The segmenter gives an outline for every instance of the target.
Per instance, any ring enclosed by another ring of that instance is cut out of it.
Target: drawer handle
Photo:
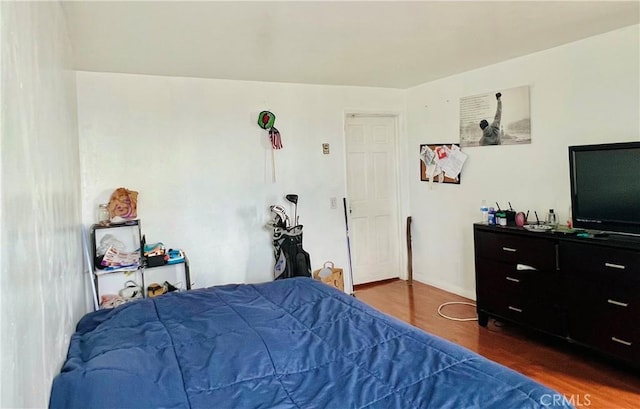
[[[607,267],[619,269],[625,270],[623,269],[627,268],[623,265],[616,264],[610,263],[605,263],[605,266]]]
[[[523,312],[523,310],[515,307],[509,306],[508,305],[508,309],[516,312],[521,313]]]
[[[516,252],[517,250],[517,249],[506,247],[501,248],[504,250],[502,251],[512,252]]]
[[[507,276],[506,279],[513,282],[519,283],[521,281],[518,279]],[[611,301],[610,299],[609,301]]]
[[[610,299],[608,299],[608,303],[619,306],[623,307],[627,307],[628,305],[628,303],[625,303],[617,301]]]
[[[618,343],[628,346],[631,346],[632,344],[632,342],[625,341],[615,337],[611,337],[611,340]]]

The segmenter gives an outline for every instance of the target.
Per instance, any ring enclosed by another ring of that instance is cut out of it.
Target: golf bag
[[[309,254],[302,247],[302,225],[287,227],[289,219],[286,215],[281,207],[272,205],[271,210],[275,213],[274,219],[270,224],[273,230],[273,236],[272,238],[274,250],[275,263],[274,270],[275,280],[300,276],[307,277],[311,277],[311,267]]]

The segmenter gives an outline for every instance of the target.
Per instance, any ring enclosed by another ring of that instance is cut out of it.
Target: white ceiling
[[[74,65],[78,70],[243,80],[404,88],[492,64],[627,26],[640,23],[640,1],[608,1],[528,1],[442,1],[330,2],[306,1],[272,2],[220,1],[198,2],[177,1],[109,2],[81,1],[63,3],[74,51]]]

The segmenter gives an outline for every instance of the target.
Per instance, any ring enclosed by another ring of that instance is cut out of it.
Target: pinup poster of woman
[[[504,90],[497,90],[486,94],[464,97],[460,99],[460,146],[465,147],[522,144],[531,144],[531,129],[529,91],[528,85]]]

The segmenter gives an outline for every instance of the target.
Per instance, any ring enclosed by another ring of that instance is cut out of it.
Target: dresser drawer
[[[599,314],[589,318],[586,315],[577,320],[573,317],[569,319],[569,335],[571,339],[578,342],[631,362],[640,363],[640,331],[637,326],[637,321],[631,321],[620,314]]]
[[[640,284],[632,283],[625,285],[617,285],[613,282],[605,283],[585,280],[578,277],[569,277],[568,282],[570,306],[570,316],[576,327],[599,328],[593,323],[597,321],[601,325],[619,325],[623,327],[636,328],[640,331]]]
[[[526,305],[523,300],[517,297],[514,297],[506,293],[499,297],[495,297],[485,301],[486,302],[478,302],[478,308],[483,311],[484,311],[493,316],[503,317],[520,323],[527,321],[526,318],[530,313],[530,309]]]
[[[571,277],[569,281],[571,305],[569,312],[569,335],[572,339],[623,359],[637,362],[640,358],[640,285],[631,283],[627,285],[618,285],[596,281],[589,281],[582,278]]]
[[[475,256],[515,265],[521,264],[535,268],[539,270],[556,270],[557,264],[557,257],[556,242],[552,239],[522,236],[514,234],[508,234],[493,232],[481,231],[475,230]]]
[[[506,293],[503,297],[495,297],[485,302],[478,302],[478,309],[490,315],[504,318],[552,334],[566,337],[567,333],[566,322],[566,309],[557,304],[540,302],[538,300],[530,299],[515,298],[510,294]]]
[[[479,309],[490,314],[528,325],[537,329],[558,335],[566,336],[566,307],[559,305],[565,301],[563,280],[559,272],[554,271],[518,270],[516,265],[502,263],[486,259],[477,259],[476,264],[476,280],[477,304]]]
[[[495,297],[501,297],[506,293],[514,295],[521,299],[532,300],[542,302],[561,300],[565,298],[565,290],[564,279],[560,273],[556,271],[533,270],[528,267],[524,269],[523,265],[506,264],[492,260],[476,259],[476,274],[477,296],[480,301]]]
[[[513,265],[501,263],[491,260],[477,260],[476,265],[476,283],[478,300],[482,302],[496,298],[503,298],[507,296],[519,299],[523,297],[525,293],[525,277],[522,271],[517,271]]]
[[[612,248],[587,244],[571,243],[560,243],[560,265],[563,272],[580,277],[596,279],[603,281],[623,281],[636,282],[640,283],[640,252],[631,250]]]

